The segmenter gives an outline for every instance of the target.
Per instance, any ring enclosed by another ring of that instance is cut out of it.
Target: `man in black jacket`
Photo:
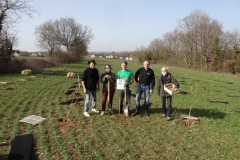
[[[168,122],[170,119],[171,121],[172,107],[172,95],[171,95],[164,90],[164,85],[169,83],[173,83],[175,86],[174,90],[178,90],[179,86],[179,84],[175,78],[168,72],[168,67],[163,67],[161,71],[162,71],[162,75],[159,76],[158,83],[158,97],[161,96],[162,108],[162,113],[161,117],[167,117]],[[166,108],[166,98],[168,103],[168,108]]]
[[[88,61],[89,67],[83,72],[82,79],[82,84],[84,91],[85,95],[86,93],[86,98],[84,104],[84,114],[87,118],[88,117],[90,116],[88,112],[89,106],[89,101],[91,94],[92,96],[92,112],[98,113],[100,112],[96,110],[96,91],[99,91],[99,73],[97,69],[95,67],[96,63],[95,60],[90,60],[92,61]]]
[[[145,113],[148,117],[149,115],[149,111],[148,113],[149,105],[149,101],[150,95],[151,93],[152,95],[155,84],[155,77],[154,72],[150,67],[149,69],[150,63],[150,61],[145,60],[143,64],[144,67],[138,69],[135,74],[135,80],[138,86],[137,92],[136,95],[136,100],[135,98],[136,104],[136,112],[131,115],[134,116],[140,113],[140,99],[143,92],[144,92],[144,101]]]

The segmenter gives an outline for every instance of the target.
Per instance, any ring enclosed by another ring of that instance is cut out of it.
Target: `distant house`
[[[37,56],[43,57],[44,55],[43,54],[39,52],[38,54],[37,52]]]
[[[95,54],[92,54],[91,56],[90,54],[90,58],[96,58]]]
[[[109,59],[113,59],[113,55],[107,55],[106,58]]]
[[[133,61],[131,60],[133,60],[131,56],[130,57],[126,57],[125,60]]]
[[[39,56],[35,53],[31,53],[30,57],[31,56],[36,57]]]
[[[20,56],[19,53],[15,52],[13,55],[16,57],[19,57]]]

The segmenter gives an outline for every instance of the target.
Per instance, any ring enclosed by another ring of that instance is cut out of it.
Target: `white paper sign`
[[[125,80],[123,79],[117,79],[117,89],[121,90],[125,90],[124,89]]]

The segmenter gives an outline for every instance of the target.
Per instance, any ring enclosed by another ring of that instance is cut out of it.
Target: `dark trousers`
[[[119,93],[120,98],[119,96],[120,104],[120,112],[122,112],[123,108],[123,104],[125,104],[125,99],[124,99],[125,95],[124,90],[120,90]],[[129,89],[125,90],[126,92],[126,104],[128,107],[129,109],[130,105],[131,94],[131,90],[127,90]],[[124,103],[123,101],[124,100]]]
[[[168,116],[169,117],[171,117],[172,111],[172,96],[165,97],[161,96],[162,108],[162,113]],[[168,108],[166,108],[166,99],[167,101]]]
[[[108,91],[102,91],[102,111],[105,111],[107,98],[108,96]],[[113,97],[115,92],[116,91],[110,91],[110,102],[109,102],[111,105],[112,106]],[[109,107],[108,109],[110,109]]]

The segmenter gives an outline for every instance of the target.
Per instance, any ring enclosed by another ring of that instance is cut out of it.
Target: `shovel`
[[[112,111],[112,106],[110,102],[110,77],[108,80],[108,98],[107,96],[108,108],[110,115]]]
[[[127,91],[125,86],[124,93],[124,98],[125,102],[124,100],[123,112],[124,116],[128,117],[128,107],[126,97],[127,99],[127,92],[126,94]]]

